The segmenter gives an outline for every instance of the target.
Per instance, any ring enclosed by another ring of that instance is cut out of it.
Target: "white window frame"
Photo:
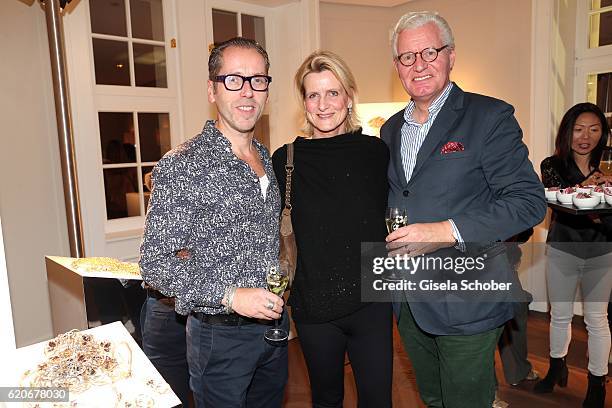
[[[612,72],[612,44],[594,48],[588,48],[588,42],[590,15],[596,13],[591,11],[589,5],[590,1],[577,1],[576,26],[576,54],[575,69],[574,92],[574,103],[579,103],[587,100],[587,83],[588,75]],[[599,10],[596,12],[607,11],[612,11],[612,5]]]
[[[271,47],[271,38],[269,24],[272,23],[273,16],[270,8],[231,0],[208,0],[206,14],[207,38],[207,45],[213,43],[213,27],[212,10],[215,9],[237,13],[238,36],[242,36],[242,30],[241,15],[245,14],[264,18],[265,22],[265,33],[266,49],[268,52]]]
[[[137,253],[134,248],[140,240],[144,224],[144,212],[141,216],[109,220],[107,218],[98,116],[98,112],[169,113],[172,148],[183,141],[183,129],[180,82],[178,49],[171,46],[171,41],[177,37],[176,0],[162,0],[164,17],[164,40],[166,59],[167,88],[106,85],[96,85],[92,38],[101,38],[132,42],[127,38],[91,33],[89,0],[84,0],[63,16],[66,42],[66,53],[72,109],[72,119],[75,138],[75,153],[78,171],[82,222],[85,239],[85,251],[88,256],[113,256],[124,259],[132,259]],[[139,43],[161,45],[163,42],[135,39]],[[122,247],[116,243],[130,241],[129,245]],[[132,64],[130,76],[133,84],[134,76]],[[129,8],[126,3],[127,12],[129,17]],[[130,46],[129,53],[133,54]]]
[[[591,58],[595,58],[601,56],[608,56],[612,54],[612,44],[607,45],[595,48],[589,48],[588,43],[588,39],[590,19],[590,15],[612,10],[612,6],[606,7],[595,11],[591,11],[589,5],[590,1],[588,0],[577,1],[576,43],[576,59]]]

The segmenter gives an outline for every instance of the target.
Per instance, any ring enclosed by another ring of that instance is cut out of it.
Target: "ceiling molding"
[[[328,3],[350,5],[363,6],[390,7],[394,7],[414,0],[319,0],[323,3]]]
[[[298,0],[238,0],[245,3],[249,3],[265,7],[276,7],[292,3],[296,3],[300,1]]]

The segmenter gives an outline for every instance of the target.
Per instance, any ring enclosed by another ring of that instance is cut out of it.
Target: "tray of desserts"
[[[597,215],[604,214],[612,214],[612,187],[608,186],[587,186],[585,187],[578,186],[563,188],[555,187],[545,188],[545,193],[548,205],[551,209],[576,215],[588,215],[593,214]]]

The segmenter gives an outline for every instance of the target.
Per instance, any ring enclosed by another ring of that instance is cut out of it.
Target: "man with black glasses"
[[[266,51],[256,42],[241,38],[234,38],[218,45],[209,56],[208,100],[216,105],[219,119],[206,123],[202,132],[166,154],[153,170],[153,188],[147,215],[140,263],[144,281],[164,295],[175,297],[175,309],[179,314],[187,315],[187,357],[194,399],[197,407],[281,407],[287,376],[287,346],[267,344],[263,334],[275,320],[282,318],[281,325],[288,329],[287,318],[282,316],[283,299],[264,289],[267,270],[278,267],[280,195],[268,151],[253,138],[255,124],[260,117],[268,98],[268,88],[272,78],[268,76],[269,62]]]

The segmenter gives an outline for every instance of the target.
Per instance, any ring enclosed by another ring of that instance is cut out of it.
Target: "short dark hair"
[[[241,37],[235,37],[233,38],[218,44],[211,51],[208,62],[209,79],[212,80],[219,75],[223,61],[222,62],[223,51],[229,47],[236,47],[255,50],[264,58],[266,74],[268,74],[270,64],[268,55],[264,48],[260,44],[253,40]]]
[[[604,114],[598,106],[591,103],[586,102],[577,104],[572,107],[566,112],[561,121],[555,142],[555,151],[554,155],[561,159],[567,165],[573,161],[572,149],[573,129],[577,119],[582,113],[592,113],[596,115],[601,123],[602,133],[601,137],[597,145],[590,155],[590,166],[594,168],[598,167],[602,152],[606,146],[610,131],[609,126]]]

